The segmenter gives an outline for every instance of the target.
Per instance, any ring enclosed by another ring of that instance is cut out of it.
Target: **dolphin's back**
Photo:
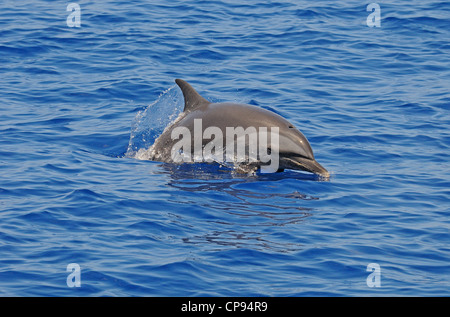
[[[245,129],[252,127],[259,132],[261,128],[266,128],[270,141],[270,136],[271,128],[279,127],[279,152],[286,152],[300,155],[308,158],[315,159],[310,145],[305,136],[288,121],[279,115],[271,111],[256,106],[233,103],[209,103],[209,104],[188,112],[183,112],[173,125],[167,129],[157,140],[155,143],[158,149],[158,153],[166,160],[170,162],[171,148],[179,139],[172,139],[172,130],[178,127],[186,127],[191,132],[191,140],[193,145],[194,138],[199,136],[195,134],[196,129],[195,126],[196,119],[201,119],[201,137],[205,129],[212,127],[217,127],[222,131],[222,135],[225,147],[227,128],[234,128],[241,127]],[[210,142],[210,139],[202,139],[203,146]],[[295,138],[296,142],[292,141]]]

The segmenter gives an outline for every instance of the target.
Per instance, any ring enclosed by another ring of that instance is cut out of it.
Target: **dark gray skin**
[[[231,103],[212,103],[201,97],[186,81],[176,78],[176,82],[183,92],[185,103],[184,111],[176,121],[164,131],[162,135],[157,139],[152,147],[151,159],[157,161],[172,162],[171,153],[172,146],[179,140],[173,140],[171,136],[172,130],[176,127],[183,126],[188,128],[191,132],[192,138],[192,142],[194,142],[194,119],[202,118],[202,125],[203,131],[209,126],[219,127],[223,132],[228,127],[242,127],[245,129],[249,127],[254,127],[258,129],[265,126],[269,132],[271,127],[279,127],[279,171],[286,169],[300,170],[314,173],[323,177],[328,178],[330,173],[315,160],[310,144],[304,135],[288,121],[274,112],[258,107],[250,105]],[[210,140],[203,140],[204,147]],[[261,163],[260,166],[265,164]]]

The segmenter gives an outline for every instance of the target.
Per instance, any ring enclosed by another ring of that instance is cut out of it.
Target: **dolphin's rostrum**
[[[268,146],[266,156],[257,155],[246,162],[241,160],[239,164],[262,169],[269,164],[263,157],[271,156],[273,164],[274,153],[278,154],[276,159],[277,165],[275,171],[281,171],[285,169],[301,170],[311,172],[326,178],[330,177],[328,171],[315,160],[310,144],[304,135],[288,121],[276,113],[256,106],[233,103],[211,103],[200,95],[190,84],[183,80],[176,79],[177,85],[181,88],[184,98],[184,110],[176,120],[164,130],[149,150],[149,159],[164,162],[178,162],[174,155],[180,151],[180,144],[185,146],[182,151],[186,162],[198,161],[198,155],[207,148],[211,149],[211,142],[216,141],[214,154],[221,153],[217,150],[228,150],[230,146],[229,140],[222,141],[222,136],[229,135],[229,131],[246,131],[240,140],[245,143],[246,156],[248,159],[252,151],[252,141],[261,146],[261,140],[257,143],[254,131],[277,131],[276,137],[267,132],[267,142]],[[232,142],[233,153],[236,145],[235,141],[239,144],[239,134],[234,134]],[[221,158],[216,155],[214,161],[221,162]],[[180,142],[180,135],[185,138],[184,143]],[[194,145],[200,145],[200,150]]]

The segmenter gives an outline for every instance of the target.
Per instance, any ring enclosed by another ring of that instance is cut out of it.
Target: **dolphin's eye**
[[[290,124],[288,128],[292,129],[295,128],[291,125]]]

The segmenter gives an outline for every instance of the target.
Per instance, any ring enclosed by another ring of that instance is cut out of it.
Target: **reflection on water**
[[[296,243],[287,243],[284,241],[278,242],[270,238],[270,236],[256,231],[245,231],[226,230],[222,231],[215,231],[203,235],[193,236],[188,238],[184,238],[183,241],[188,244],[196,244],[194,245],[208,244],[211,249],[210,251],[218,251],[231,248],[245,248],[269,252],[278,252],[282,253],[298,251],[302,249],[300,244]]]
[[[251,173],[247,174],[221,165],[216,163],[188,163],[182,164],[162,163],[162,173],[170,175],[172,182],[169,183],[170,185],[196,182],[198,180],[198,185],[202,184],[208,186],[204,181],[217,180],[227,180],[231,179],[236,180],[240,183],[245,183],[257,181],[277,181],[285,179],[292,179],[306,181],[327,181],[326,179],[314,174],[288,170],[278,173]]]
[[[176,195],[169,201],[178,205],[185,204],[187,211],[192,210],[193,206],[200,211],[201,215],[196,215],[195,220],[202,222],[202,228],[206,227],[204,223],[209,223],[211,230],[197,233],[182,239],[186,243],[203,245],[210,250],[219,250],[231,248],[246,248],[262,250],[269,252],[289,252],[301,249],[301,245],[297,242],[296,236],[292,236],[292,243],[289,238],[291,234],[301,232],[298,227],[316,212],[310,203],[320,198],[305,194],[293,188],[288,192],[277,192],[277,183],[286,180],[311,181],[318,180],[316,176],[298,172],[290,171],[273,174],[240,174],[216,164],[161,164],[160,172],[169,176],[167,185],[176,189]],[[280,227],[289,229],[280,239]],[[192,221],[192,217],[188,219],[182,221]],[[204,194],[207,198],[201,199]]]

